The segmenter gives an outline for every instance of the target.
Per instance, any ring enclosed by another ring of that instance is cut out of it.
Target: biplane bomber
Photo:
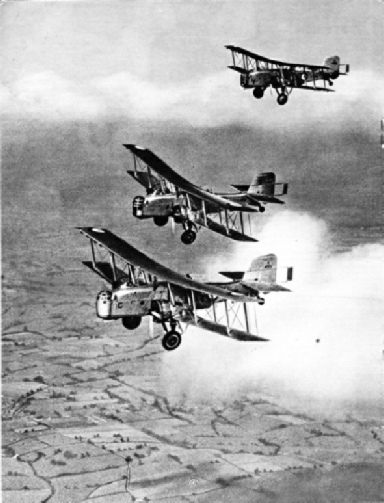
[[[195,241],[198,230],[203,227],[237,241],[258,241],[246,232],[246,228],[251,230],[250,213],[265,212],[265,204],[270,203],[285,204],[278,196],[286,196],[288,189],[288,183],[276,183],[276,175],[272,172],[263,173],[255,176],[250,185],[235,185],[231,186],[238,192],[228,193],[214,193],[193,184],[177,173],[161,159],[150,150],[131,144],[124,144],[133,156],[134,170],[127,171],[132,177],[146,189],[146,196],[136,196],[133,201],[133,215],[139,219],[152,219],[157,226],[164,226],[171,220],[172,225],[181,224],[184,230],[181,235],[181,241],[188,245]],[[248,221],[244,218],[244,214],[248,214]]]
[[[176,349],[181,344],[182,323],[187,326],[191,324],[206,330],[240,341],[267,341],[253,331],[249,305],[257,303],[262,305],[265,301],[260,294],[290,290],[276,283],[277,259],[274,254],[264,255],[254,260],[247,272],[230,271],[220,273],[231,281],[224,283],[205,283],[194,280],[190,275],[183,275],[161,265],[108,230],[88,227],[79,227],[80,232],[89,238],[91,247],[91,261],[82,262],[112,286],[110,290],[101,291],[96,297],[96,315],[103,320],[121,320],[124,327],[130,331],[139,327],[144,316],[151,316],[153,321],[162,325],[164,332],[161,345],[168,351]],[[284,268],[285,281],[292,280],[292,268]]]
[[[265,90],[269,87],[276,90],[278,96],[277,101],[279,105],[283,105],[287,103],[289,95],[294,88],[317,91],[332,92],[327,86],[333,86],[333,80],[337,79],[340,75],[348,75],[350,66],[347,64],[340,65],[340,58],[336,56],[326,58],[321,66],[302,64],[294,64],[270,59],[233,45],[227,45],[226,48],[232,52],[233,65],[227,67],[240,73],[240,85],[245,89],[253,88],[253,94],[256,99],[261,99],[264,95]]]

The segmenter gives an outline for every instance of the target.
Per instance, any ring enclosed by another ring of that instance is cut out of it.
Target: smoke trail
[[[279,265],[294,265],[294,281],[290,285],[292,292],[267,295],[265,306],[257,308],[259,331],[272,342],[259,344],[234,342],[195,328],[188,328],[182,345],[176,353],[164,355],[164,382],[171,398],[213,402],[238,398],[243,394],[254,392],[265,395],[290,408],[306,412],[327,414],[343,412],[360,412],[367,407],[370,411],[383,405],[383,362],[382,358],[383,328],[382,304],[384,277],[384,246],[380,244],[355,246],[351,251],[336,254],[331,252],[331,242],[325,224],[309,215],[282,211],[266,224],[260,236],[260,244],[237,245],[232,264],[216,259],[215,270],[242,270],[255,256],[272,251],[278,255]]]

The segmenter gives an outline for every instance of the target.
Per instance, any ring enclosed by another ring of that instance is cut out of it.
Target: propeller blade
[[[171,218],[171,226],[172,234],[174,237],[175,233],[175,224],[176,226],[174,219],[175,218]]]

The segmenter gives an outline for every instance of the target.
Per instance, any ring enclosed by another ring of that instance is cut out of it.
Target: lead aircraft
[[[258,241],[245,233],[244,213],[248,214],[248,229],[251,227],[249,217],[250,213],[265,211],[265,204],[270,203],[285,204],[277,196],[287,195],[288,183],[276,183],[276,175],[272,172],[263,173],[254,177],[250,185],[232,185],[238,193],[214,193],[191,183],[176,172],[149,149],[144,148],[131,144],[123,144],[133,154],[134,170],[126,171],[146,189],[146,196],[136,196],[133,201],[133,215],[139,219],[145,219],[152,218],[157,226],[165,226],[170,219],[173,224],[181,224],[184,230],[181,236],[181,241],[185,244],[190,244],[194,242],[199,228],[204,227],[222,235],[238,241]],[[279,193],[275,193],[278,186]]]
[[[277,101],[279,105],[283,105],[288,102],[288,97],[294,87],[295,88],[318,91],[333,92],[326,85],[333,86],[333,80],[337,79],[340,75],[348,75],[350,67],[348,64],[341,65],[339,56],[334,56],[326,58],[321,66],[316,65],[294,64],[270,59],[233,45],[224,46],[232,52],[233,65],[228,67],[240,73],[240,85],[245,89],[253,88],[253,94],[256,99],[262,98],[266,89],[270,86],[278,93]],[[312,86],[307,84],[312,82]]]
[[[247,272],[230,271],[220,273],[232,281],[225,283],[205,283],[194,280],[191,276],[179,274],[153,260],[108,230],[88,227],[79,227],[80,232],[90,239],[92,260],[82,262],[111,285],[111,289],[102,291],[96,297],[96,315],[104,320],[112,320],[121,319],[124,327],[130,331],[138,328],[144,316],[151,316],[154,322],[161,324],[164,330],[162,345],[167,351],[176,349],[181,343],[182,323],[189,324],[241,341],[263,341],[267,340],[252,332],[248,303],[264,304],[265,300],[259,294],[290,290],[276,283],[277,259],[274,254],[264,255],[254,260]],[[287,282],[292,279],[292,268],[284,268]]]

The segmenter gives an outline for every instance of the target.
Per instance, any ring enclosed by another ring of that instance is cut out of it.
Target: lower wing
[[[201,217],[195,220],[196,224],[203,226],[212,231],[229,238],[233,240],[247,242],[257,242],[258,240],[247,235],[234,229],[228,228],[224,225],[217,222],[208,217],[205,220]]]
[[[213,332],[227,337],[233,339],[240,341],[251,341],[266,342],[269,340],[249,333],[248,332],[231,328],[229,331],[226,326],[205,319],[197,316],[196,318],[189,316],[191,317],[182,318],[181,321],[190,324],[199,328]]]

